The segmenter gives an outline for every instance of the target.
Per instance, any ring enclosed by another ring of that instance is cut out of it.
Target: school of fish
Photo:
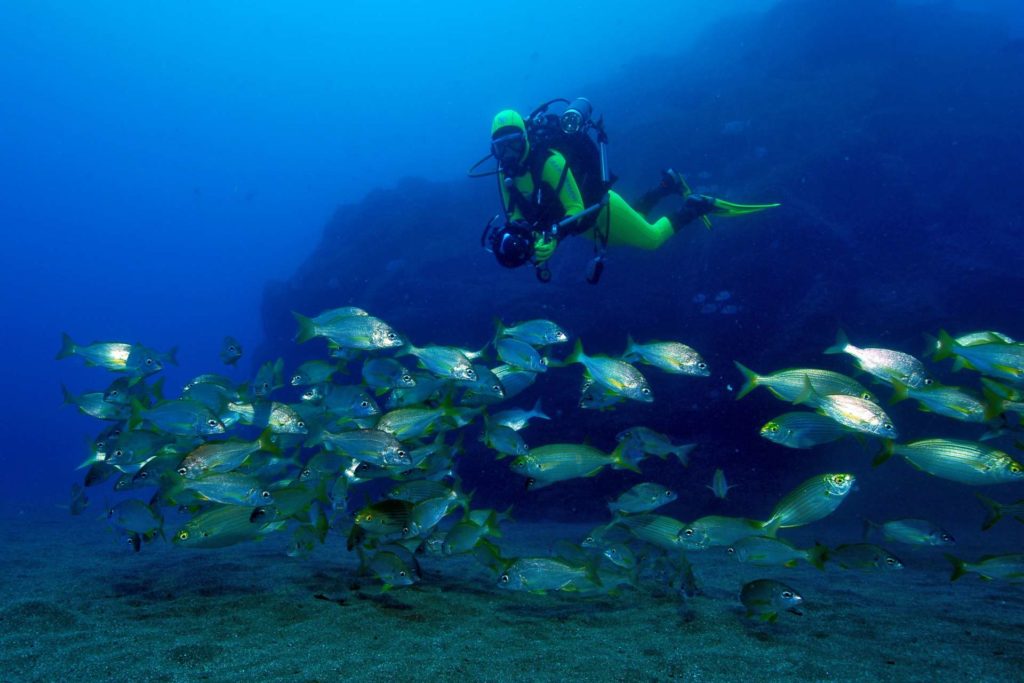
[[[561,543],[549,557],[511,557],[501,548],[502,526],[511,522],[510,511],[474,508],[457,475],[458,462],[470,434],[534,490],[613,469],[642,473],[644,459],[673,457],[683,467],[694,447],[640,425],[622,431],[610,453],[586,443],[528,444],[524,435],[533,419],[549,420],[538,400],[531,409],[501,408],[531,385],[539,374],[582,365],[580,409],[611,410],[624,401],[654,402],[652,389],[638,365],[693,378],[709,377],[709,366],[695,349],[676,341],[636,342],[630,335],[621,358],[586,354],[579,339],[567,355],[557,351],[571,336],[554,322],[538,319],[496,328],[494,339],[479,351],[438,345],[416,346],[387,323],[359,308],[346,306],[311,317],[296,314],[298,344],[318,338],[326,341],[326,358],[304,362],[287,378],[282,360],[265,363],[250,381],[238,383],[220,374],[199,374],[175,396],[166,396],[162,380],[152,378],[176,357],[139,344],[100,341],[81,346],[65,334],[57,358],[75,357],[117,375],[104,389],[77,395],[64,388],[65,401],[106,425],[91,442],[83,482],[73,486],[70,511],[78,515],[88,506],[87,490],[109,481],[117,499],[104,514],[134,551],[161,537],[183,548],[217,548],[289,533],[288,555],[301,556],[338,535],[384,590],[420,581],[418,554],[466,555],[478,560],[501,589],[614,594],[654,577],[689,597],[699,590],[687,554],[719,547],[738,562],[776,570],[801,563],[855,570],[895,570],[904,565],[890,550],[867,542],[873,532],[890,542],[922,547],[953,545],[953,536],[928,520],[904,519],[865,523],[864,539],[834,547],[798,548],[781,536],[786,529],[812,524],[832,514],[854,488],[857,478],[848,472],[815,472],[757,519],[709,515],[688,522],[655,512],[679,495],[654,481],[635,484],[608,504],[610,518],[582,539]],[[999,332],[977,332],[954,338],[942,331],[934,343],[934,360],[953,358],[955,369],[967,368],[980,374],[981,391],[938,385],[922,361],[898,350],[854,347],[842,332],[827,354],[846,354],[879,384],[891,387],[893,403],[913,398],[922,410],[985,428],[976,442],[935,436],[905,442],[873,391],[838,371],[814,368],[783,369],[763,376],[736,362],[745,380],[737,399],[762,386],[786,403],[810,408],[783,413],[760,426],[761,437],[784,448],[809,449],[852,436],[880,440],[876,465],[896,455],[925,474],[973,486],[1024,481],[1024,469],[1009,454],[985,442],[1019,433],[1024,419],[1024,345]],[[800,614],[805,602],[797,590],[770,577],[736,587],[748,617],[774,622],[781,613]],[[1024,580],[1024,554],[985,556],[971,563],[949,554],[953,580],[971,571],[989,579]],[[987,529],[1006,516],[1024,523],[1024,499],[1011,504],[980,495]],[[707,488],[724,501],[734,487],[719,468]],[[242,358],[242,344],[228,336],[220,355],[227,366]]]

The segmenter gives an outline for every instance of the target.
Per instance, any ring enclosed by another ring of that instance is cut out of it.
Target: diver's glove
[[[535,232],[534,251],[533,260],[536,265],[541,265],[551,258],[557,246],[557,240],[545,233]]]

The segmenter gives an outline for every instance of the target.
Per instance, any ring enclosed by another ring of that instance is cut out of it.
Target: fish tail
[[[503,558],[498,546],[484,538],[480,538],[471,550],[473,557],[485,567],[491,570],[495,575],[499,575],[515,562],[514,558]]]
[[[150,392],[154,400],[158,403],[164,401],[163,389],[166,377],[162,376],[150,386]]]
[[[611,454],[613,469],[626,469],[638,473],[642,473],[638,466],[634,464],[624,457],[626,442],[620,442]]]
[[[881,449],[872,462],[873,466],[879,466],[888,460],[894,453],[895,442],[890,439],[883,439]]]
[[[298,323],[299,329],[295,339],[296,343],[303,343],[311,339],[316,336],[315,325],[311,319],[293,311],[293,315]]]
[[[792,403],[795,405],[804,403],[813,404],[813,400],[817,395],[815,391],[808,375],[804,373],[804,386],[802,390],[794,399]]]
[[[61,347],[55,358],[57,360],[69,357],[75,354],[76,347],[70,335],[65,332],[62,335]]]
[[[634,339],[630,333],[627,333],[627,342],[626,349],[623,355],[623,359],[625,359],[631,355],[634,351],[636,344]]]
[[[836,341],[834,345],[827,348],[824,352],[826,354],[837,354],[844,353],[849,345],[849,341],[845,333],[842,329],[837,330]]]
[[[272,428],[268,425],[261,433],[258,438],[259,450],[271,453],[276,455],[280,455],[281,451],[280,447],[273,441],[273,433]]]
[[[989,421],[994,420],[1005,412],[1005,400],[987,386],[982,389],[984,400],[984,420]]]
[[[502,537],[502,533],[500,529],[499,522],[498,513],[492,510],[491,514],[487,518],[484,522],[483,526],[484,530],[484,536],[500,538]],[[466,511],[468,515],[468,509]]]
[[[936,362],[952,356],[955,354],[956,341],[944,330],[940,330],[938,338],[937,345],[933,358]]]
[[[669,452],[676,456],[676,457],[683,466],[688,466],[689,462],[689,454],[696,448],[697,444],[684,444],[680,445],[674,445],[673,449]]]
[[[541,398],[538,398],[535,403],[531,411],[533,417],[548,420],[552,419],[547,414],[543,412]]]
[[[505,333],[506,327],[503,323],[500,317],[495,316],[493,320],[495,328],[495,332],[494,339],[495,343]]]
[[[597,560],[585,564],[584,569],[587,577],[595,586],[604,587],[597,571]]]
[[[815,545],[807,551],[807,562],[819,570],[824,570],[824,565],[828,558],[828,548],[824,545],[815,541]]]
[[[893,395],[890,400],[890,404],[895,404],[901,402],[909,397],[909,387],[905,384],[894,378],[891,383],[893,387]]]
[[[76,468],[76,470],[85,468],[90,466],[98,462],[102,462],[96,454],[92,454],[80,464]]]
[[[922,358],[935,353],[939,346],[939,341],[935,336],[925,333],[924,336],[926,345],[921,354]]]
[[[582,360],[585,356],[583,349],[581,340],[578,337],[574,345],[574,349],[564,361],[566,364],[575,363],[582,363]]]
[[[870,534],[876,529],[880,528],[880,525],[865,517],[862,517],[862,540],[866,542],[869,538]]]
[[[775,538],[778,530],[781,524],[781,519],[774,516],[772,518],[760,524],[764,536]]]
[[[998,502],[979,493],[975,493],[976,497],[985,509],[986,513],[986,517],[982,526],[983,531],[990,529],[992,526],[1002,518],[1002,506]]]
[[[134,429],[143,421],[142,412],[144,408],[143,404],[136,397],[132,397],[131,402],[131,414],[128,423],[129,429]]]
[[[63,403],[62,405],[75,405],[74,397],[65,385],[62,382],[61,387],[62,393]]]
[[[950,581],[955,581],[965,574],[967,572],[965,563],[958,558],[950,554],[944,554],[944,557],[952,564],[953,568],[950,578]]]
[[[742,364],[735,360],[734,363],[744,376],[744,383],[739,392],[737,393],[736,400],[739,400],[749,393],[758,386],[759,375]]]

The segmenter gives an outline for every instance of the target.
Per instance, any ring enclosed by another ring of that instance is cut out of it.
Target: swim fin
[[[739,204],[716,198],[714,202],[713,214],[726,217],[744,215],[760,212],[766,209],[779,207],[781,204],[777,203],[761,204]]]
[[[717,216],[728,217],[744,215],[755,213],[771,208],[775,208],[782,205],[778,203],[762,204],[739,204],[711,197],[713,205],[709,213]],[[669,169],[662,173],[678,182],[682,189],[685,197],[693,194],[691,188],[682,176],[676,172]],[[709,230],[713,227],[709,218],[706,214],[699,217]]]
[[[689,185],[681,175],[669,169],[669,171],[672,175],[673,178],[678,179],[683,191],[684,197],[693,194],[693,193]],[[699,217],[709,231],[713,228],[710,220],[706,214],[704,214]]]

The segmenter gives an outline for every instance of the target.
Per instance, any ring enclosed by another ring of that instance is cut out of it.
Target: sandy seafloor
[[[395,589],[382,598],[375,581],[355,575],[356,559],[337,536],[310,557],[295,560],[283,554],[288,535],[219,550],[186,550],[154,542],[135,555],[117,539],[92,505],[83,516],[73,518],[60,509],[0,508],[0,676],[3,681],[570,681],[749,681],[822,680],[925,681],[1024,681],[1024,584],[982,581],[973,575],[950,584],[948,564],[937,551],[896,549],[907,568],[901,572],[871,573],[828,568],[764,569],[737,564],[719,549],[691,555],[704,595],[686,601],[653,585],[616,596],[536,595],[504,592],[475,560],[425,557],[423,582],[411,589]],[[781,578],[801,592],[807,601],[803,617],[785,614],[775,625],[746,620],[736,595],[742,582],[761,577]],[[515,523],[505,524],[503,555],[545,554],[556,539],[580,539],[593,525]],[[984,551],[1019,552],[1022,526],[1009,519],[984,536]],[[983,551],[962,543],[953,552],[975,560]],[[830,527],[788,536],[802,543]]]

